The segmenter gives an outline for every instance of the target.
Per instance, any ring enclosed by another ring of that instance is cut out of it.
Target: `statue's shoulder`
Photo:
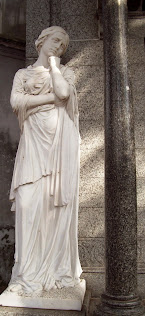
[[[64,77],[68,77],[72,79],[74,82],[75,78],[75,75],[73,69],[73,68],[66,64],[65,66],[63,65],[61,65],[61,70],[62,74]]]
[[[23,77],[27,70],[27,68],[22,68],[20,69],[15,73],[15,77],[23,78]]]
[[[61,66],[61,71],[66,72],[70,72],[74,73],[73,68],[68,65],[69,64],[63,65],[61,63],[60,68]]]

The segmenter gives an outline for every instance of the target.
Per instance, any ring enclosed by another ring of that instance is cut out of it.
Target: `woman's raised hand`
[[[60,68],[60,58],[55,56],[50,56],[48,60],[49,60],[50,68],[52,69],[56,67],[56,68]]]
[[[70,92],[69,85],[68,83],[63,76],[60,69],[60,58],[55,56],[50,56],[48,60],[50,65],[52,77],[53,87],[54,92],[56,95],[60,100],[64,100],[68,99]]]

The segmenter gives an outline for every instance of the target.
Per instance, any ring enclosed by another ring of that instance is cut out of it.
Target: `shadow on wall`
[[[15,155],[17,147],[18,146],[12,146],[12,143],[8,131],[2,131],[0,128],[0,179],[0,207],[1,211],[0,218],[1,218],[0,223],[0,227],[3,227],[9,225],[14,225],[14,223],[13,214],[10,212],[11,204],[9,200],[10,185],[11,181],[14,163]]]
[[[9,194],[14,162],[16,152],[19,139],[19,129],[17,119],[13,113],[10,104],[10,94],[12,86],[13,79],[15,74],[18,69],[24,67],[24,61],[19,59],[14,56],[14,58],[4,56],[0,54],[0,76],[2,79],[0,82],[0,286],[3,290],[3,286],[9,281],[14,259],[14,213],[10,212],[11,204],[9,201]]]
[[[87,207],[89,208],[94,207],[104,207],[104,130],[104,119],[103,115],[104,109],[103,110],[104,96],[104,78],[103,55],[103,42],[96,40],[91,41],[87,40],[80,43],[76,41],[71,41],[68,51],[62,61],[68,63],[69,66],[73,66],[76,78],[76,85],[78,96],[78,100],[80,119],[81,150],[81,165],[80,188],[80,208]]]
[[[0,290],[1,292],[8,283],[10,279],[12,267],[14,263],[14,227],[10,227],[6,226],[8,227],[0,228],[0,263],[1,261],[0,268]]]
[[[14,224],[13,218],[10,212],[9,193],[10,187],[13,168],[14,160],[19,138],[19,129],[17,119],[13,113],[10,104],[10,96],[12,85],[13,79],[15,74],[18,69],[24,67],[24,61],[19,59],[2,56],[0,56],[0,77],[4,79],[0,83],[0,114],[1,112],[0,119],[0,140],[1,144],[0,155],[0,175],[1,173],[0,180],[1,191],[0,194],[0,222],[2,227],[9,226]]]

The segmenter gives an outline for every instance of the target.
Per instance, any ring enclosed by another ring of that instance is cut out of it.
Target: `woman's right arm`
[[[55,100],[54,93],[48,93],[50,94],[40,95],[29,95],[29,96],[26,107],[28,108],[26,109],[31,109],[41,105],[49,104],[54,103]]]
[[[20,69],[16,74],[14,78],[13,84],[10,101],[13,111],[17,114],[18,114],[19,110],[23,108],[25,108],[25,110],[34,108],[42,105],[54,103],[55,99],[55,97],[54,93],[51,93],[43,95],[30,95],[25,92],[23,86],[23,81],[22,74],[24,70],[22,69]]]

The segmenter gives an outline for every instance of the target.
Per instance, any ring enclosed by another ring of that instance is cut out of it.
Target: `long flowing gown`
[[[78,218],[78,195],[79,173],[79,142],[78,119],[78,111],[73,71],[69,67],[61,65],[61,73],[70,85],[70,95],[68,101],[63,101],[59,107],[52,104],[38,106],[32,109],[27,109],[27,104],[31,95],[43,94],[53,92],[53,85],[50,71],[42,66],[35,67],[30,66],[25,69],[20,69],[15,76],[11,96],[11,105],[18,118],[21,130],[21,135],[18,149],[16,157],[10,195],[10,199],[13,203],[12,210],[16,212],[15,247],[15,262],[12,273],[10,285],[20,285],[24,291],[32,292],[34,291],[49,290],[53,288],[69,287],[79,283],[79,278],[82,271],[80,264],[78,252],[78,238],[77,234]]]

